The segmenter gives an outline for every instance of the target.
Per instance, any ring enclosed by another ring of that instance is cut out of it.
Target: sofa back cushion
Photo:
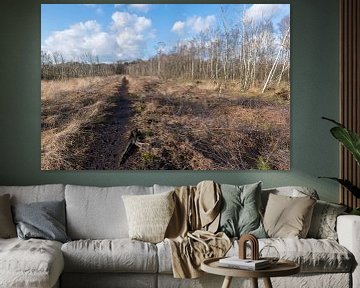
[[[88,186],[66,185],[65,192],[67,223],[67,230],[68,234],[71,239],[105,239],[128,238],[128,227],[125,209],[122,199],[122,195],[136,195],[153,194],[153,187],[129,186],[107,187],[104,188]]]
[[[168,192],[173,191],[175,190],[177,186],[171,186],[155,184],[153,186],[154,190],[154,194],[164,193]]]
[[[64,200],[64,196],[65,186],[62,184],[49,184],[47,185],[21,186],[0,186],[0,195],[9,194],[10,198],[11,204],[26,203],[38,202],[49,201],[60,201]]]

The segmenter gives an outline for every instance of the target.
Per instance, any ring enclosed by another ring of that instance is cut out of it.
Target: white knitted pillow
[[[126,195],[122,196],[126,212],[129,229],[129,238],[153,243],[157,243],[163,240],[169,222],[174,211],[175,203],[173,196],[174,191],[152,195]]]

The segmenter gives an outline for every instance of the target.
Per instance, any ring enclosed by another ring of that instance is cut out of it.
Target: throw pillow
[[[4,195],[0,196],[0,238],[11,238],[16,237],[16,231],[12,216],[11,211],[10,197],[8,193]]]
[[[17,204],[13,206],[13,213],[18,235],[19,238],[26,239],[35,238],[65,242],[70,241],[70,239],[67,235],[65,229],[65,201],[51,201],[47,202],[37,202],[26,204]]]
[[[152,195],[126,195],[122,196],[125,208],[129,229],[129,238],[154,243],[161,242],[164,238],[165,233],[169,222],[172,216],[174,210],[175,204],[173,196],[174,191]]]
[[[340,205],[319,200],[315,204],[310,227],[308,234],[308,237],[318,239],[328,239],[337,240],[336,224],[336,220],[338,216],[346,211],[347,207],[343,205]]]
[[[304,238],[306,237],[309,229],[313,210],[316,200],[308,196],[304,197],[296,197],[282,196],[273,194],[269,194],[269,199],[266,208],[264,218],[264,227],[269,237],[280,238],[291,238],[295,237]]]
[[[239,237],[244,234],[250,233],[259,238],[265,238],[266,234],[262,224],[261,217],[259,212],[260,208],[260,204],[261,182],[258,183],[240,186],[229,185],[225,184],[221,184],[222,200],[222,208],[220,214],[220,224],[218,230],[226,233],[230,237]]]

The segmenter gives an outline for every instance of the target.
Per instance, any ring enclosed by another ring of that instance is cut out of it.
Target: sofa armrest
[[[345,247],[354,255],[355,259],[355,263],[352,275],[353,287],[360,287],[360,216],[352,215],[342,215],[337,217],[337,231],[339,244]]]

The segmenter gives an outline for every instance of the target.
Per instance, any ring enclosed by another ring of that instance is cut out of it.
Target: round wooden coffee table
[[[300,266],[294,262],[286,260],[279,260],[277,263],[266,269],[256,270],[255,271],[251,270],[238,269],[219,266],[218,260],[222,258],[212,258],[203,261],[201,265],[201,270],[211,274],[221,275],[225,277],[222,288],[229,288],[233,277],[252,278],[253,288],[258,288],[258,278],[263,278],[264,282],[266,288],[272,288],[270,277],[274,277],[287,276],[299,273],[300,271]]]

